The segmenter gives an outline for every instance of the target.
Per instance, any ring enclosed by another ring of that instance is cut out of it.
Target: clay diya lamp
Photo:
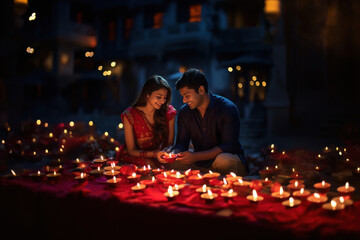
[[[282,205],[288,208],[292,208],[297,206],[300,205],[301,201],[302,200],[292,198],[291,196],[289,199],[282,202]]]
[[[331,184],[324,181],[320,182],[322,183],[316,183],[313,185],[316,190],[320,193],[327,193],[330,189]]]
[[[174,199],[175,197],[179,195],[179,191],[176,191],[175,189],[175,192],[171,186],[169,186],[167,192],[164,193],[164,196],[170,201]]]
[[[216,179],[220,176],[220,173],[214,172],[213,173],[210,169],[209,172],[203,175],[203,177],[206,181],[208,183],[211,181],[209,180]]]
[[[297,198],[300,199],[304,200],[311,194],[310,191],[304,190],[304,188],[299,189],[301,190],[295,191],[293,192],[292,195]]]
[[[221,195],[225,200],[226,202],[233,199],[233,198],[237,196],[237,193],[232,190],[234,189],[231,189],[226,192],[221,193]]]
[[[212,191],[210,190],[208,190],[207,193],[204,193],[200,195],[201,199],[205,200],[206,203],[209,204],[213,202],[218,196],[218,194],[216,193],[212,193]]]
[[[137,173],[143,176],[145,176],[149,174],[151,169],[150,165],[147,166],[149,167],[144,166],[140,168],[137,168],[136,171]]]
[[[275,192],[271,193],[271,196],[278,200],[282,200],[287,199],[290,195],[290,193],[285,191],[284,191],[282,187],[280,187],[279,192]]]
[[[129,176],[126,178],[131,182],[136,183],[140,181],[141,177],[141,175],[137,174],[135,172],[133,173]]]
[[[257,203],[264,200],[264,197],[258,195],[256,190],[254,188],[252,191],[252,195],[250,195],[246,196],[246,200],[247,198],[250,202],[254,203]]]
[[[199,174],[195,175],[193,175],[189,177],[188,176],[188,181],[190,184],[197,185],[202,185],[206,183],[205,179]]]
[[[327,201],[328,199],[326,195],[322,194],[320,195],[319,193],[315,193],[307,197],[307,200],[310,202],[318,204],[321,204]]]
[[[166,155],[163,155],[162,157],[166,162],[167,163],[171,163],[175,161],[177,157],[177,154],[170,153]]]
[[[353,186],[349,186],[349,184],[347,181],[344,186],[341,186],[337,188],[337,191],[342,195],[348,195],[350,196],[355,190],[355,189]]]

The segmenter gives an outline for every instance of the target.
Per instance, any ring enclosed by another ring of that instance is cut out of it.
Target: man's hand
[[[186,152],[182,152],[177,154],[177,158],[176,161],[179,161],[184,164],[190,164],[196,162],[195,154],[193,152],[187,151]]]

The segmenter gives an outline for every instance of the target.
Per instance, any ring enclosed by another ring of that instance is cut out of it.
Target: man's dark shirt
[[[210,101],[203,118],[198,110],[199,109],[190,109],[187,103],[180,108],[177,120],[177,133],[176,144],[173,148],[182,151],[187,151],[191,139],[195,152],[207,150],[217,146],[221,148],[224,153],[238,154],[246,166],[245,158],[243,156],[243,151],[239,139],[240,119],[238,110],[235,104],[229,100],[221,96],[215,94],[209,93]],[[214,159],[206,161],[199,161],[194,164],[200,167],[205,167],[209,168],[214,160]]]

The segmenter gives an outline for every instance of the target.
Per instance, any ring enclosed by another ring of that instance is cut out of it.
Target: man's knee
[[[246,175],[246,170],[244,165],[241,160],[236,154],[226,153],[220,153],[216,158],[213,163],[211,167],[213,170],[225,175],[231,172],[232,172],[238,175]]]

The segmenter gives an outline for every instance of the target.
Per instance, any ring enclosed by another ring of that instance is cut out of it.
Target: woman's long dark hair
[[[143,86],[139,96],[135,102],[131,107],[142,107],[146,106],[147,102],[147,96],[150,96],[153,92],[163,88],[167,90],[166,102],[157,110],[155,110],[154,117],[154,124],[153,128],[154,136],[154,145],[161,148],[165,147],[168,143],[168,139],[169,131],[167,124],[166,117],[167,110],[169,105],[171,101],[171,89],[167,81],[162,77],[158,75],[154,75],[148,79]]]

